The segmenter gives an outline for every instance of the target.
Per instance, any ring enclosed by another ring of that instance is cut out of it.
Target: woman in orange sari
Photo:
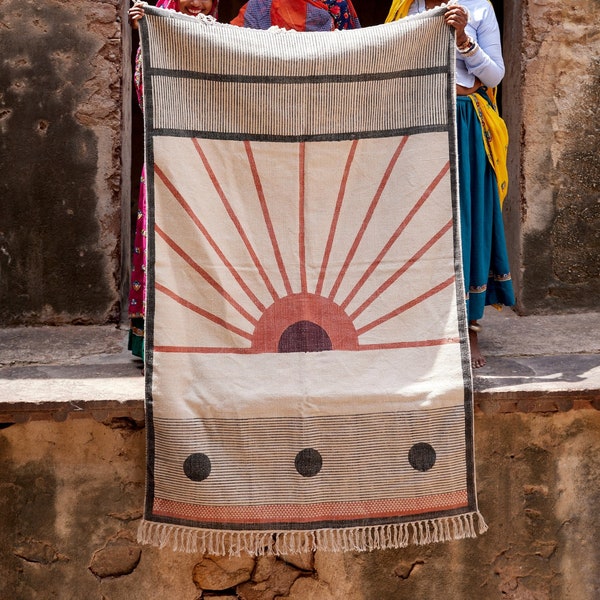
[[[240,10],[238,14],[230,23],[234,25],[256,29],[267,29],[272,26],[299,31],[327,31],[359,28],[360,24],[351,0],[249,0]]]

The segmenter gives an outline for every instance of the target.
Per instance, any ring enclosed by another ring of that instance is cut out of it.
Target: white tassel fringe
[[[349,528],[296,531],[233,531],[211,530],[160,523],[142,520],[138,532],[138,542],[162,548],[169,547],[175,551],[219,556],[262,555],[286,555],[320,551],[331,552],[363,551],[402,548],[410,544],[421,545],[476,537],[475,516],[478,522],[478,534],[484,533],[488,528],[482,516],[478,511],[455,516],[414,522]]]

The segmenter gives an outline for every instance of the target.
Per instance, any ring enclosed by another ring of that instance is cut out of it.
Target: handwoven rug
[[[454,41],[440,9],[404,21],[353,31],[318,33],[248,30],[149,7],[141,22],[148,191],[148,290],[146,359],[147,479],[145,512],[138,539],[145,543],[219,555],[381,549],[471,537],[486,527],[478,512],[474,482],[472,392],[459,241],[454,113]]]

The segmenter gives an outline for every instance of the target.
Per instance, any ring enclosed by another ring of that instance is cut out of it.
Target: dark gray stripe
[[[441,124],[437,125],[430,125],[410,127],[399,129],[380,130],[361,132],[350,131],[344,132],[325,134],[288,135],[255,134],[241,133],[227,133],[216,131],[207,131],[158,128],[151,131],[152,135],[158,137],[174,137],[197,138],[242,141],[285,142],[295,143],[307,141],[321,142],[359,139],[397,137],[413,135],[417,134],[448,131],[448,124]]]
[[[198,72],[194,71],[157,68],[151,69],[149,75],[154,77],[171,77],[175,79],[191,79],[229,83],[281,84],[288,85],[325,84],[382,81],[418,77],[436,74],[448,74],[448,66],[428,67],[430,68],[409,69],[401,71],[361,74],[337,74],[300,76],[286,75],[275,76],[267,75],[249,75],[234,73],[229,74],[223,73]]]

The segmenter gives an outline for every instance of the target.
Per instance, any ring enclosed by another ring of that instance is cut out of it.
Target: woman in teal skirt
[[[457,96],[457,122],[459,169],[459,190],[461,206],[461,233],[464,275],[472,361],[473,367],[477,368],[486,364],[479,348],[477,333],[482,329],[478,321],[483,317],[485,305],[491,305],[497,307],[514,305],[515,301],[507,253],[497,179],[482,142],[482,127],[470,96]],[[492,103],[482,88],[477,93],[483,102]]]
[[[502,203],[507,191],[506,153],[508,142],[506,127],[499,115],[495,103],[495,89],[504,76],[499,27],[491,3],[487,0],[460,0],[460,4],[449,4],[445,17],[446,23],[456,31],[456,77],[459,186],[462,256],[472,366],[476,369],[485,365],[486,361],[480,350],[478,336],[481,326],[478,321],[483,317],[485,305],[512,306],[515,302],[508,260],[502,215]],[[441,5],[442,0],[393,0],[386,22],[425,11]]]

